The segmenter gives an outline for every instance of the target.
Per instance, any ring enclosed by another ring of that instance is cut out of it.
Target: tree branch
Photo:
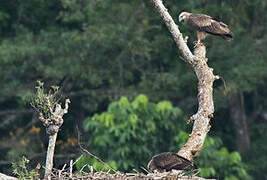
[[[10,176],[0,173],[0,179],[7,180],[17,180],[17,178],[15,177]]]
[[[200,153],[204,143],[206,135],[210,128],[209,122],[212,117],[214,112],[213,95],[213,81],[220,77],[213,75],[213,69],[208,67],[207,63],[206,52],[206,48],[204,44],[197,44],[194,50],[194,56],[189,49],[178,27],[175,23],[165,7],[164,6],[161,0],[150,0],[155,7],[159,13],[169,30],[179,50],[182,54],[186,62],[191,65],[198,79],[198,100],[199,104],[197,113],[190,117],[190,121],[194,120],[193,128],[189,138],[186,144],[182,147],[177,154],[191,160]]]
[[[173,20],[168,11],[163,4],[161,0],[151,0],[153,4],[159,13],[166,25],[172,35],[175,42],[179,50],[182,54],[186,61],[190,64],[192,64],[194,61],[194,57],[192,53],[188,47],[186,43],[186,40],[184,40],[180,31],[178,27]]]

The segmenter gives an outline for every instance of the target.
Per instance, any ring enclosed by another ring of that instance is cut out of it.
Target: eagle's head
[[[183,20],[187,20],[189,17],[191,13],[185,12],[181,12],[179,16],[179,22],[181,22]]]

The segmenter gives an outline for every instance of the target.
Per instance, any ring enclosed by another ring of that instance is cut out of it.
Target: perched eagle
[[[220,21],[219,21],[212,17],[204,14],[194,14],[186,12],[182,12],[179,16],[179,22],[181,22],[183,20],[192,28],[197,30],[197,34],[198,42],[199,44],[201,40],[205,39],[207,33],[218,36],[220,36],[224,39],[227,40],[231,40],[233,39],[233,35],[231,34],[230,30],[226,24]]]
[[[195,165],[190,161],[182,157],[175,153],[169,152],[165,152],[161,153],[152,157],[151,161],[147,164],[148,169],[153,170],[158,170],[159,172],[170,171],[173,169],[180,170],[190,170],[197,169],[197,166]]]

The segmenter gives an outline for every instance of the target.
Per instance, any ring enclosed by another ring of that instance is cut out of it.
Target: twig
[[[64,170],[67,164],[64,164],[63,168],[60,170],[59,171],[59,179],[61,176],[61,174]]]
[[[142,168],[146,173],[150,173],[145,167],[141,166],[141,170]]]
[[[91,173],[95,173],[94,172],[93,166],[88,165],[88,169],[89,168]]]
[[[79,171],[80,172],[84,171],[83,170],[87,165],[86,163]]]
[[[72,174],[73,166],[73,160],[71,160],[70,163],[70,178],[72,178]]]
[[[88,151],[84,148],[82,146],[80,142],[80,132],[77,126],[76,127],[78,135],[78,144],[82,152],[94,158],[98,161],[100,162],[105,166],[110,169],[114,172],[116,173],[117,171],[110,166],[102,160],[93,154]]]

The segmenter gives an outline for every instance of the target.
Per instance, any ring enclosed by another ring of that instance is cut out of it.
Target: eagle
[[[219,36],[226,40],[232,40],[233,38],[233,36],[230,30],[226,24],[210,16],[203,14],[195,14],[187,12],[181,12],[179,16],[179,22],[183,21],[183,19],[186,23],[188,25],[193,29],[197,30],[197,36],[198,40],[197,43],[199,43],[206,37],[206,33],[214,35]]]
[[[192,170],[197,169],[197,166],[192,163],[192,162],[183,157],[178,155],[178,154],[170,152],[163,152],[152,157],[152,158],[148,164],[147,167],[151,170],[158,170],[159,172],[170,171],[173,169],[178,170]]]

